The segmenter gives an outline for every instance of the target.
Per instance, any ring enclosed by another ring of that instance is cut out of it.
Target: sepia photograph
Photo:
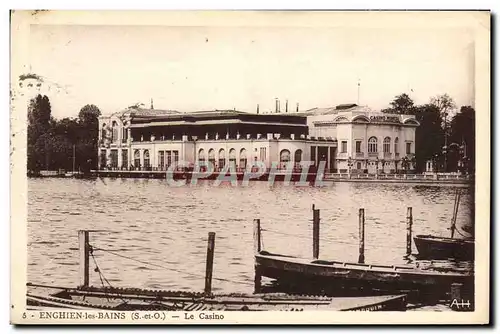
[[[367,12],[329,11],[184,11],[12,11],[11,16],[11,79],[10,83],[11,155],[11,322],[18,324],[118,323],[203,324],[377,323],[476,324],[489,322],[490,232],[490,11]]]

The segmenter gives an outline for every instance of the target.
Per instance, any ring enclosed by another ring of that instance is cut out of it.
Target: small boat
[[[407,303],[405,294],[380,296],[336,298],[321,296],[288,295],[280,293],[274,294],[235,294],[206,296],[202,293],[179,291],[151,290],[120,288],[100,288],[96,287],[78,288],[70,288],[32,284],[27,283],[27,303],[28,309],[35,310],[54,308],[136,311],[166,310],[173,311],[293,311],[316,310],[343,311],[402,311],[406,310]]]
[[[474,255],[475,243],[473,239],[462,239],[443,237],[428,235],[418,235],[413,238],[418,252],[418,257],[422,259],[446,259],[451,258],[459,260],[474,260]]]
[[[368,294],[378,290],[389,293],[398,293],[411,291],[423,294],[433,294],[437,299],[439,294],[449,293],[452,283],[461,283],[465,286],[473,286],[474,276],[473,266],[453,267],[446,263],[440,264],[425,262],[418,263],[414,265],[385,265],[354,263],[300,258],[261,251],[255,255],[255,265],[256,275],[275,279],[284,286],[298,288],[302,291],[329,291],[338,295],[337,291],[344,289],[350,289],[358,293]]]
[[[451,237],[445,237],[429,235],[416,235],[413,239],[418,252],[418,259],[446,259],[450,258],[458,260],[474,260],[475,241],[473,237],[466,236],[462,235],[463,238],[455,238],[455,231],[460,234],[456,226],[456,222],[460,198],[460,190],[457,190],[455,197],[454,207],[450,230],[451,230]],[[473,234],[473,227],[469,227],[464,229],[466,233]]]

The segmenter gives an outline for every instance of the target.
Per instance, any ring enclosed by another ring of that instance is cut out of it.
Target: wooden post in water
[[[258,254],[261,250],[261,234],[260,223],[260,219],[254,219],[254,233],[253,231],[254,237],[254,252]]]
[[[320,210],[318,209],[314,209],[313,212],[313,257],[314,259],[318,259],[319,255],[319,239],[320,231],[319,233],[320,223]]]
[[[207,296],[211,294],[212,277],[213,269],[214,250],[215,244],[215,232],[209,232],[208,234],[207,255],[206,264],[205,287],[205,291],[204,291]]]
[[[259,254],[261,250],[261,236],[260,219],[254,219],[254,250],[255,254]],[[262,276],[260,272],[260,268],[256,265],[255,264],[254,289],[254,293],[260,293],[261,291],[261,284]]]
[[[364,263],[365,261],[364,251],[365,239],[365,215],[364,208],[360,208],[359,211],[359,254],[358,263]]]
[[[83,230],[78,230],[79,252],[79,259],[80,259],[79,263],[80,283],[80,287],[89,287],[89,257],[90,253],[89,240],[89,231]]]
[[[406,255],[410,255],[412,250],[412,226],[413,222],[412,211],[412,207],[408,207],[407,210],[407,226],[406,245]]]

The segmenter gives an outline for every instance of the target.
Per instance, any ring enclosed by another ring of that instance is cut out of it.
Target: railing
[[[368,152],[368,156],[371,157],[378,157],[379,153],[377,152]]]
[[[356,152],[355,155],[357,157],[364,157],[364,152]]]

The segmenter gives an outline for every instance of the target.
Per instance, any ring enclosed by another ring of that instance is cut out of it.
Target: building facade
[[[241,172],[258,161],[270,168],[274,163],[280,169],[284,169],[289,162],[293,162],[294,168],[299,169],[302,161],[310,161],[317,167],[323,160],[328,172],[389,173],[395,171],[403,156],[411,160],[414,150],[415,127],[419,125],[411,116],[391,115],[372,112],[356,106],[346,108],[340,107],[329,109],[315,109],[302,113],[247,113],[234,110],[201,111],[185,113],[169,110],[143,109],[128,109],[100,119],[98,169],[127,170],[166,170],[173,164],[177,165],[180,161],[193,165],[197,162],[208,163],[218,172],[230,165]],[[375,167],[375,161],[380,168]],[[411,164],[406,169],[411,170]]]

